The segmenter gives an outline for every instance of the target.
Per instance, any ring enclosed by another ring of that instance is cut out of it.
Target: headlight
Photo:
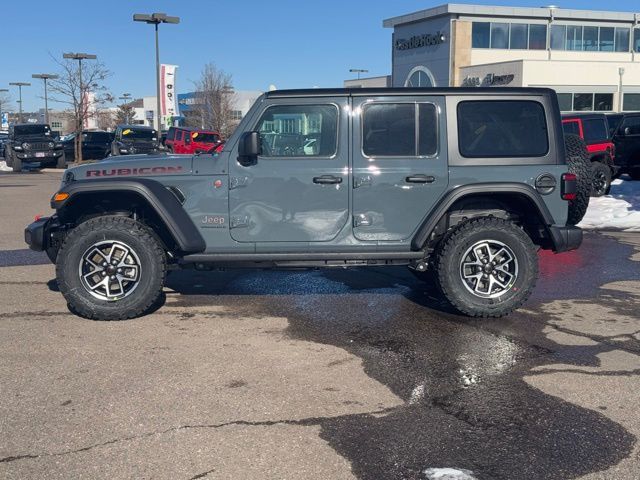
[[[121,148],[119,149],[120,153],[128,153],[128,150],[124,148]]]
[[[30,148],[30,144],[26,142],[25,141],[22,145],[22,148],[26,150],[28,150]]]
[[[53,148],[55,147],[55,143],[53,142],[49,142],[48,145],[49,148]]]
[[[13,148],[15,151],[21,151],[23,150],[22,146],[16,145],[14,145]]]

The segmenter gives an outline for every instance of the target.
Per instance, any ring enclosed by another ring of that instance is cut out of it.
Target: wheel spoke
[[[466,289],[475,296],[483,298],[496,298],[502,296],[512,288],[517,278],[518,272],[518,263],[515,255],[509,245],[496,240],[481,240],[468,248],[460,260],[460,277]]]

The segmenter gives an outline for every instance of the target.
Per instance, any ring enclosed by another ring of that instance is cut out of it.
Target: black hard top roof
[[[387,96],[452,95],[490,95],[494,96],[507,95],[545,95],[556,94],[552,89],[544,88],[510,87],[447,87],[437,88],[380,87],[376,88],[331,88],[279,90],[270,91],[265,93],[266,98],[291,97],[354,96]]]
[[[118,124],[116,128],[140,129],[155,130],[153,127],[144,125],[134,124]]]

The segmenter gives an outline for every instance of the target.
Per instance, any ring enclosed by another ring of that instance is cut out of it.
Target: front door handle
[[[343,181],[342,177],[338,177],[331,175],[321,175],[323,176],[315,177],[313,179],[313,183],[318,184],[339,184]]]
[[[414,174],[416,175],[407,176],[405,180],[409,183],[432,183],[435,181],[435,177],[430,175],[418,174]]]

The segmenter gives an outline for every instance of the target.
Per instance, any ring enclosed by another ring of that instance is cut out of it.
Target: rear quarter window
[[[460,155],[467,158],[483,158],[542,157],[549,152],[549,141],[545,114],[543,105],[539,102],[528,100],[476,100],[459,102],[457,109],[458,137]]]
[[[563,124],[563,130],[565,134],[567,134],[580,135],[579,122],[574,120],[570,121],[564,121]]]
[[[590,143],[603,142],[608,139],[608,130],[605,118],[597,119],[587,119],[583,120],[583,124],[584,138],[585,142]]]

